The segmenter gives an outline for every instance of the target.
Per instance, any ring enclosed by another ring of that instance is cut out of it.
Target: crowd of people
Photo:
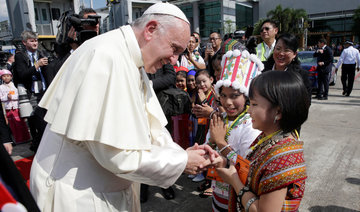
[[[157,3],[147,9],[142,16],[131,24],[97,36],[83,43],[77,43],[74,28],[69,31],[67,44],[52,63],[38,49],[37,33],[29,31],[22,32],[22,40],[25,50],[16,53],[14,63],[9,56],[9,66],[0,72],[1,77],[0,96],[4,106],[5,116],[0,118],[0,129],[4,128],[0,137],[8,154],[12,152],[10,130],[16,143],[32,140],[31,149],[36,152],[31,169],[30,188],[32,195],[41,211],[93,211],[100,208],[106,211],[140,211],[140,202],[146,202],[148,185],[161,186],[165,199],[174,199],[176,194],[171,187],[183,172],[195,182],[203,182],[199,187],[200,197],[211,197],[213,211],[297,211],[304,193],[306,174],[303,146],[300,136],[301,125],[307,120],[312,92],[307,71],[302,69],[297,55],[299,47],[297,36],[286,33],[279,35],[276,23],[270,19],[262,22],[260,34],[262,41],[256,45],[254,37],[228,38],[224,39],[219,32],[210,32],[207,45],[202,46],[200,33],[190,33],[190,23],[182,11],[174,5],[167,3]],[[333,60],[332,52],[324,39],[320,39],[314,55],[318,60],[319,87],[316,98],[323,100],[328,99],[329,68]],[[348,40],[336,68],[342,64],[343,95],[349,96],[352,90],[356,65],[359,72],[360,58],[359,51],[355,50]],[[19,107],[19,99],[26,97],[31,105],[31,111],[26,116]],[[85,19],[97,12],[85,8],[80,14]],[[19,200],[25,207],[34,208],[34,203]],[[99,24],[84,29],[92,30],[99,34]],[[168,113],[169,108],[182,108],[175,114]],[[11,184],[5,180],[0,180],[5,184]],[[18,93],[25,89],[25,95]]]

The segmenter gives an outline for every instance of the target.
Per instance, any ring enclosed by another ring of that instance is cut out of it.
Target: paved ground
[[[300,207],[300,211],[322,212],[360,212],[360,137],[360,76],[355,82],[354,89],[350,97],[345,97],[341,95],[342,91],[341,87],[340,76],[338,76],[338,80],[336,85],[330,87],[329,100],[325,101],[313,99],[308,121],[303,126],[301,132],[301,137],[305,142],[305,157],[307,165],[308,175],[305,196]],[[199,198],[196,188],[201,183],[194,183],[187,179],[186,175],[182,175],[174,186],[176,194],[176,199],[169,201],[164,199],[160,188],[154,187],[150,187],[149,194],[149,199],[147,203],[142,204],[142,211],[211,211],[211,198],[204,199]],[[15,146],[13,156],[14,160],[31,155],[28,149],[29,144]]]

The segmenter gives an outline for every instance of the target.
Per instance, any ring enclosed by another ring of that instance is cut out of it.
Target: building
[[[232,33],[236,30],[241,29],[245,29],[248,25],[252,26],[258,19],[258,0],[177,0],[168,2],[175,4],[180,7],[190,21],[192,27],[192,31],[199,32],[202,37],[206,39],[212,31],[218,32],[223,35],[227,33]]]
[[[342,1],[336,0],[303,0],[299,1],[287,0],[259,0],[259,18],[266,18],[267,12],[274,9],[279,3],[284,8],[304,9],[307,13],[310,20],[309,37],[308,45],[312,45],[316,44],[317,40],[322,37],[326,38],[329,44],[331,43],[338,44],[347,39],[349,39],[359,43],[359,38],[352,33],[353,19],[354,12],[360,5],[360,0],[346,0]]]

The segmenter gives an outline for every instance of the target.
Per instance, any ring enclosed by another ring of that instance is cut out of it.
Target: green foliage
[[[279,34],[284,33],[284,32],[296,34],[304,32],[303,31],[304,27],[308,26],[309,25],[305,23],[307,23],[309,19],[308,19],[306,11],[303,9],[299,9],[287,8],[283,9],[281,5],[278,5],[275,9],[268,12],[267,15],[268,18],[276,22],[278,26],[279,30]]]
[[[354,11],[353,20],[354,22],[353,29],[352,29],[355,34],[355,35],[360,36],[360,6]]]
[[[223,26],[223,30],[224,34],[231,33],[233,33],[235,31],[236,27],[234,23],[234,22],[229,19],[226,19],[224,22]]]

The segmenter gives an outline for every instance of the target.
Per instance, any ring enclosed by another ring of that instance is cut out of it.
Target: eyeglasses
[[[210,41],[217,40],[218,39],[222,39],[220,38],[209,38]]]
[[[285,54],[295,53],[290,49],[286,48],[287,49],[283,49],[280,47],[275,47],[274,50],[274,52],[280,53],[283,52]]]
[[[268,27],[262,27],[261,30],[262,33],[265,29],[265,31],[268,31],[272,28]]]

